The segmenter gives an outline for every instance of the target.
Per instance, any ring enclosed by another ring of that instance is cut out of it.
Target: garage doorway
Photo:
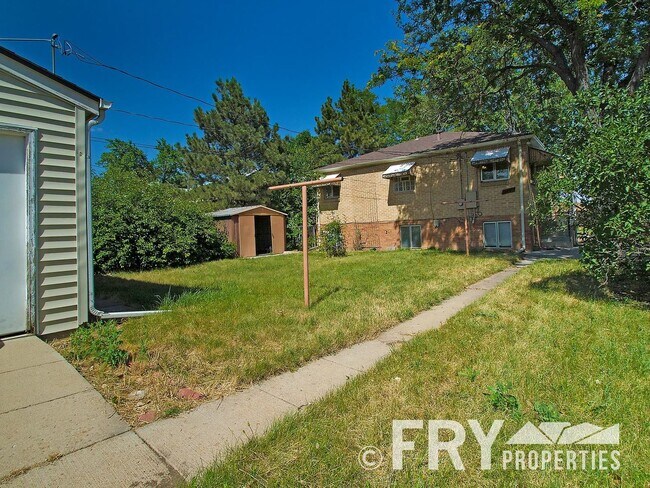
[[[255,216],[255,233],[256,255],[268,254],[272,253],[272,243],[271,220],[271,216]]]
[[[26,161],[26,137],[24,133],[16,132],[0,132],[0,210],[0,274],[0,336],[23,332],[28,329],[28,285],[27,281],[28,269],[28,227]]]

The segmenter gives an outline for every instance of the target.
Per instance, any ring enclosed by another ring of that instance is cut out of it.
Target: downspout
[[[99,114],[87,123],[86,140],[86,209],[87,257],[89,312],[93,315],[102,319],[137,317],[147,315],[164,312],[166,310],[140,311],[116,312],[106,312],[98,310],[95,306],[94,279],[93,245],[92,234],[92,209],[91,186],[91,141],[90,137],[92,127],[98,125],[104,121],[106,112],[113,104],[102,99],[99,105]]]
[[[524,193],[523,170],[523,157],[521,139],[517,139],[518,155],[519,188],[520,212],[521,240],[521,252],[525,252],[526,250],[525,216]]]

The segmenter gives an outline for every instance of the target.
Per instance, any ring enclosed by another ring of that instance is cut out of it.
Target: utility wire
[[[179,125],[190,127],[201,128],[200,126],[196,124],[178,121],[161,117],[140,113],[131,112],[123,109],[112,108],[110,112],[117,112],[132,116],[140,117],[163,122]]]
[[[120,68],[103,63],[69,41],[65,41],[64,55],[73,55],[80,61],[114,71],[151,85],[158,88],[188,99],[204,104],[208,106],[213,106],[210,102],[203,100],[199,98],[179,91],[143,77],[129,72]]]
[[[50,43],[52,39],[38,38],[0,38],[0,42],[46,42]]]
[[[72,55],[77,59],[82,62],[100,67],[117,72],[124,75],[143,82],[155,87],[177,95],[203,104],[209,107],[214,107],[213,103],[207,101],[189,94],[180,91],[143,77],[129,72],[121,68],[106,64],[100,61],[76,45],[69,41],[65,41],[63,52],[64,55]],[[278,125],[278,128],[288,132],[299,134],[301,132]],[[151,119],[156,117],[147,117]]]

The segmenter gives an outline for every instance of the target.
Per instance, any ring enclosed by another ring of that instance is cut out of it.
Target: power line
[[[82,62],[100,67],[117,72],[124,75],[151,85],[155,87],[177,95],[203,104],[211,108],[215,104],[202,99],[140,76],[127,71],[121,68],[106,64],[102,62],[71,42],[66,40],[64,43],[63,55],[72,55],[77,59]],[[278,128],[288,132],[299,134],[301,132],[278,125]],[[156,117],[147,117],[151,119]]]
[[[114,139],[110,139],[98,137],[93,136],[91,139],[92,142],[97,142],[105,144],[107,144],[113,141],[114,140],[120,140],[116,138]],[[138,147],[150,149],[156,149],[156,145],[142,143],[138,143],[128,140],[130,141],[125,141]]]
[[[39,38],[0,38],[0,42],[51,42],[51,39]]]
[[[179,91],[143,77],[114,66],[103,63],[69,41],[65,41],[64,55],[73,55],[80,61],[89,64],[101,67],[120,73],[124,75],[151,85],[158,88],[188,99],[204,104],[208,106],[213,106],[210,102],[206,101],[194,96]]]
[[[127,110],[112,108],[110,112],[117,112],[133,116],[164,122],[179,125],[190,127],[201,128],[200,126],[196,124],[178,121],[161,117],[146,114],[127,111]]]

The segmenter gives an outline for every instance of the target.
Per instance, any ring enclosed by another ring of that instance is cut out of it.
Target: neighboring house
[[[260,205],[232,208],[217,211],[210,214],[215,220],[217,227],[226,233],[230,242],[234,243],[239,257],[251,257],[268,254],[280,254],[285,252],[286,234],[286,214],[282,212]]]
[[[0,209],[0,336],[28,332],[47,334],[73,329],[88,321],[92,302],[92,262],[90,258],[88,205],[89,157],[89,128],[102,121],[107,104],[99,97],[0,46]]]
[[[342,222],[348,248],[412,248],[465,249],[465,221],[469,232],[471,249],[529,249],[540,244],[539,229],[533,228],[530,209],[534,202],[534,192],[531,178],[537,170],[549,162],[551,157],[537,137],[532,134],[503,134],[480,132],[444,132],[409,141],[320,168],[319,172],[326,173],[319,195],[319,227],[337,218]],[[327,177],[343,176],[341,183],[326,185]]]

